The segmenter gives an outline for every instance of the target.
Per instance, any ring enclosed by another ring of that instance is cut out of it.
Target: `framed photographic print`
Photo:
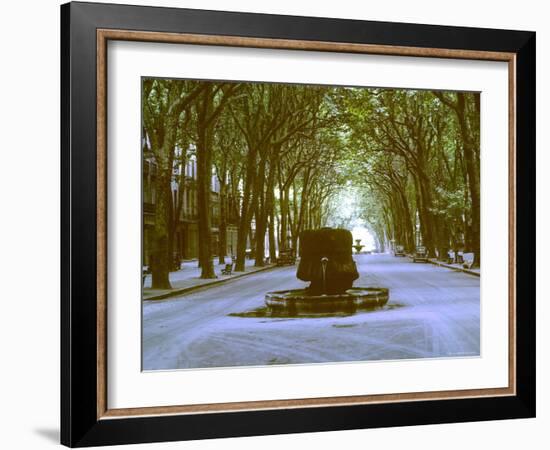
[[[532,417],[535,413],[535,33],[531,32],[100,4],[74,2],[61,6],[62,110],[62,343],[62,444],[84,446]]]

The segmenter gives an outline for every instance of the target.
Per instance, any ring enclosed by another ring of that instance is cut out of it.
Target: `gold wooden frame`
[[[97,420],[127,417],[207,413],[296,408],[413,401],[508,396],[516,395],[516,203],[515,175],[516,171],[516,140],[515,136],[516,120],[516,53],[363,44],[254,38],[227,36],[151,32],[107,29],[97,29],[97,350],[98,354],[97,369]],[[509,81],[509,201],[508,243],[509,247],[508,350],[508,387],[499,388],[402,393],[398,394],[387,394],[238,402],[194,405],[154,406],[137,408],[109,409],[107,403],[107,295],[106,291],[107,257],[106,185],[107,155],[107,44],[108,40],[114,40],[262,48],[390,55],[499,61],[508,63]]]

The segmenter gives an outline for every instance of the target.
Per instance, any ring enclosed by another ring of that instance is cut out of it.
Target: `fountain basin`
[[[375,287],[353,287],[340,294],[313,295],[309,294],[306,289],[299,289],[268,292],[265,297],[265,303],[272,311],[284,311],[296,315],[304,313],[324,312],[322,313],[333,312],[352,313],[359,310],[371,309],[384,306],[388,302],[389,296],[389,291],[387,288]]]

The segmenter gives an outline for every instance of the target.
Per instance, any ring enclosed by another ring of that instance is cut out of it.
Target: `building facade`
[[[199,247],[198,228],[197,173],[196,159],[191,155],[184,165],[180,164],[174,167],[171,187],[173,211],[179,214],[174,229],[174,259],[189,260],[198,258]],[[156,199],[155,184],[157,173],[156,164],[152,156],[145,153],[142,164],[142,199],[143,203],[142,218],[143,265],[149,265],[153,248],[152,248],[156,209]],[[217,175],[213,172],[211,183],[211,224],[213,257],[217,256],[220,236],[221,202],[226,202],[226,255],[231,256],[235,254],[237,245],[237,219],[234,206],[234,199],[227,197],[221,199],[220,190],[220,185]]]

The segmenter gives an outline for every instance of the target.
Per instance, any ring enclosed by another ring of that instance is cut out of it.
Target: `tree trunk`
[[[170,177],[166,175],[166,171],[159,170],[156,181],[156,206],[155,223],[153,237],[153,248],[151,265],[152,279],[152,289],[171,289],[169,278],[170,266],[170,241],[169,237],[170,219],[169,214],[171,203]]]
[[[276,249],[275,223],[274,204],[272,202],[269,214],[269,227],[268,231],[269,235],[269,253],[270,263],[273,264],[276,260],[277,256]]]
[[[251,193],[254,182],[256,165],[256,152],[252,149],[248,148],[247,167],[243,192],[243,198],[241,208],[241,213],[239,223],[237,241],[237,255],[235,267],[235,271],[245,272],[245,263],[247,239],[250,229],[250,225],[254,211],[251,205]]]
[[[155,216],[155,223],[153,237],[153,249],[151,269],[152,275],[152,289],[170,289],[169,273],[171,268],[173,255],[172,256],[171,234],[172,214],[173,202],[171,190],[171,185],[172,169],[176,137],[177,119],[169,115],[166,119],[166,132],[162,146],[155,151],[157,164],[157,176],[155,185],[156,193]]]
[[[183,252],[181,251],[182,243],[179,241],[176,242],[175,238],[177,235],[183,204],[183,197],[185,190],[185,177],[186,151],[187,145],[183,145],[182,156],[178,162],[178,166],[180,171],[177,181],[178,188],[176,197],[174,199],[170,212],[171,221],[170,240],[170,255],[176,254],[181,258]],[[178,244],[176,249],[176,243]]]
[[[288,222],[287,220],[289,212],[289,207],[288,203],[289,199],[289,189],[285,188],[280,190],[280,208],[281,212],[280,229],[280,238],[279,249],[288,249]]]
[[[434,255],[435,246],[434,244],[437,240],[435,234],[433,219],[431,211],[432,203],[431,194],[429,184],[429,179],[423,174],[419,174],[417,186],[419,191],[420,202],[419,207],[419,213],[421,225],[421,232],[423,244],[428,250],[429,254]]]
[[[476,153],[472,140],[471,131],[468,126],[466,117],[465,104],[465,93],[457,93],[457,114],[464,146],[463,149],[468,181],[472,211],[471,233],[474,256],[473,267],[480,267],[481,263],[480,246],[480,192],[479,169],[477,162]]]
[[[299,230],[298,227],[299,216],[298,203],[296,184],[293,182],[293,192],[292,215],[292,222],[289,215],[289,220],[291,227],[291,248],[297,251],[298,235]],[[290,209],[289,212],[290,215]]]
[[[263,267],[265,264],[265,237],[267,229],[267,216],[266,203],[264,195],[265,174],[267,161],[263,154],[260,160],[260,165],[255,185],[255,193],[256,219],[255,242],[255,267]]]
[[[225,183],[220,183],[220,220],[219,229],[218,250],[219,264],[224,266],[225,262],[225,258],[227,250],[227,204],[226,206],[227,197],[226,192],[227,188]]]
[[[212,135],[210,127],[207,124],[207,119],[212,106],[211,88],[202,95],[202,101],[198,108],[197,121],[197,148],[196,152],[197,162],[197,195],[198,217],[199,261],[201,269],[201,278],[206,279],[216,278],[212,258],[211,206],[210,197],[211,193],[212,171]]]
[[[413,250],[414,242],[414,232],[408,200],[404,191],[400,190],[399,193],[403,209],[404,229],[404,241],[403,243],[407,252],[411,252]]]

